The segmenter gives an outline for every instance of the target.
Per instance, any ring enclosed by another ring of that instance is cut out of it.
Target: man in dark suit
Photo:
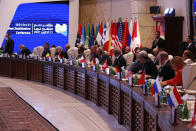
[[[164,81],[169,80],[175,77],[175,73],[173,69],[172,68],[171,64],[168,58],[168,53],[164,51],[161,51],[158,55],[158,60],[161,65],[160,69],[159,70],[159,77]]]
[[[84,52],[85,48],[83,44],[79,44],[78,47],[78,57],[77,55],[76,60],[83,58],[81,57],[85,58]]]
[[[190,50],[193,54],[195,58],[196,56],[196,45],[193,41],[193,37],[192,36],[188,36],[186,42],[182,42],[178,50],[178,52],[179,56],[183,56],[181,55],[183,54],[185,50]]]
[[[14,48],[14,42],[11,38],[9,33],[7,33],[6,36],[6,41],[3,47],[2,46],[3,53],[9,53],[7,54],[12,55]]]
[[[95,46],[94,44],[93,47],[92,45],[90,49],[91,53],[90,56],[91,54],[90,61],[92,61],[94,57],[94,60],[97,56],[96,52],[97,48],[96,44]]]
[[[154,63],[148,56],[147,52],[145,51],[141,51],[141,53],[140,51],[138,55],[139,57],[139,61],[141,65],[140,66],[141,69],[137,72],[135,73],[140,73],[144,70],[145,70],[145,74],[148,75],[149,75],[153,78],[156,78],[158,74],[158,72],[157,68]]]
[[[107,59],[107,63],[110,67],[112,63],[110,57],[107,53],[105,53],[102,47],[98,47],[100,48],[97,48],[97,57],[99,61],[99,64],[103,65]]]
[[[65,58],[68,59],[68,55],[67,52],[63,51],[61,46],[57,46],[59,47],[56,47],[56,50],[55,57],[58,57],[59,54],[61,58]]]
[[[46,54],[49,54],[47,53],[52,54],[50,52],[49,45],[50,44],[46,43],[44,45],[44,50],[42,54],[42,57],[46,57]]]
[[[19,46],[19,47],[21,51],[21,54],[27,56],[31,54],[31,51],[22,44]]]
[[[155,35],[155,39],[152,44],[151,50],[153,50],[155,48],[161,49],[165,49],[165,39],[164,41],[161,37],[160,39],[160,32],[158,31],[156,31]]]
[[[114,48],[114,52],[115,60],[113,66],[114,67],[118,66],[119,70],[122,71],[122,67],[124,67],[125,70],[126,66],[126,62],[124,58],[121,53],[121,50],[118,48]]]

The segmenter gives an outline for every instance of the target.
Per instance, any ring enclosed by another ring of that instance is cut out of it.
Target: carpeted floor
[[[16,130],[29,131],[55,131],[58,130],[39,114],[27,103],[22,99],[10,88],[0,88],[0,131]]]

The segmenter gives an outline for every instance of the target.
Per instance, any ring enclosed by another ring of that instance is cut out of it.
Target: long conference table
[[[41,61],[29,59],[5,58],[1,57],[0,60],[0,75],[8,77],[33,81],[49,84],[57,87],[69,91],[82,97],[92,102],[101,107],[116,118],[120,124],[124,125],[128,130],[145,131],[161,130],[162,131],[186,131],[190,127],[190,123],[184,123],[177,119],[177,125],[171,125],[169,122],[171,110],[168,106],[162,106],[161,108],[153,107],[154,99],[152,95],[144,96],[142,94],[142,89],[137,87],[130,87],[126,81],[121,81],[117,80],[115,76],[109,76],[104,73],[100,72],[95,72],[88,68],[82,68],[78,66],[72,66],[65,64],[46,61]]]

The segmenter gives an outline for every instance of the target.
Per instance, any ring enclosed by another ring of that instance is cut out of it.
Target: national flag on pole
[[[58,56],[58,60],[61,60],[61,56],[59,52]]]
[[[152,90],[152,94],[155,95],[153,94],[158,93],[162,91],[162,87],[161,87],[159,79],[157,78],[153,85]]]
[[[108,53],[109,49],[109,43],[110,37],[109,30],[108,26],[109,28],[109,24],[108,22],[106,26],[106,23],[104,26],[103,33],[103,37],[102,42],[105,47],[105,49]]]
[[[98,34],[100,26],[100,25],[99,23],[96,27],[96,31],[95,34],[96,32],[95,37],[95,41]]]
[[[82,32],[82,28],[81,24],[79,24],[78,28],[77,39],[76,37],[75,48],[79,42],[80,43],[81,34]]]
[[[114,41],[112,41],[113,31],[113,22],[111,22],[110,29],[110,34],[109,43],[108,54],[111,56],[113,56],[113,47],[114,49],[113,44],[112,42]]]
[[[107,67],[108,68],[109,67],[107,62],[107,58],[102,66],[102,70],[105,71]]]
[[[90,41],[89,48],[93,45],[94,45],[95,36],[94,31],[94,25],[92,24],[91,32],[90,37]]]
[[[86,44],[89,48],[90,42],[90,25],[88,24],[86,37]]]
[[[85,63],[86,61],[84,57],[82,56],[81,60],[80,58],[80,63]]]
[[[94,57],[90,63],[90,67],[93,67],[91,66],[95,65],[95,60]]]
[[[86,40],[86,34],[85,29],[85,25],[83,24],[82,32],[81,37],[80,43],[84,44],[85,46]]]
[[[118,47],[119,48],[122,49],[122,43],[119,40],[118,36],[117,36],[117,24],[116,23],[114,23],[114,30],[113,30],[113,35],[112,35],[112,45],[113,45],[113,47]],[[121,28],[120,26],[119,28]],[[120,29],[119,29],[120,30]],[[119,32],[120,32],[120,31]]]
[[[126,19],[125,24],[123,36],[123,47],[124,47],[128,46],[129,34],[129,32],[127,20]]]
[[[194,108],[194,113],[193,114],[191,127],[193,127],[195,123],[195,119],[196,111],[196,101],[195,99]]]
[[[130,66],[127,73],[126,72],[125,78],[128,79],[129,77],[133,77],[132,68],[132,66]]]
[[[118,66],[115,67],[115,72],[118,73],[120,72],[120,70]]]
[[[100,25],[98,33],[96,39],[99,45],[102,45],[102,41],[103,33],[103,27],[101,22],[101,25]]]
[[[142,85],[145,84],[145,70],[143,70],[140,78],[138,81],[138,85]]]
[[[177,108],[178,105],[182,104],[182,100],[178,91],[177,90],[176,86],[175,86],[170,94],[170,95],[168,99],[169,106],[172,108],[173,107]]]
[[[123,38],[123,30],[122,21],[120,21],[117,34],[119,40],[122,44]]]
[[[128,46],[131,47],[132,39],[133,25],[133,23],[132,18],[129,23],[129,29],[128,42]]]
[[[50,54],[48,52],[46,55],[46,59],[49,59],[50,58]]]
[[[142,48],[141,40],[139,30],[139,24],[137,18],[134,22],[133,27],[132,37],[131,48],[132,52],[134,52],[135,48],[138,47]]]

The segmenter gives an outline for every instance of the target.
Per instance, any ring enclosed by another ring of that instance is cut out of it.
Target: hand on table
[[[167,82],[165,81],[163,81],[159,83],[161,84],[159,85],[163,86],[167,85]]]

